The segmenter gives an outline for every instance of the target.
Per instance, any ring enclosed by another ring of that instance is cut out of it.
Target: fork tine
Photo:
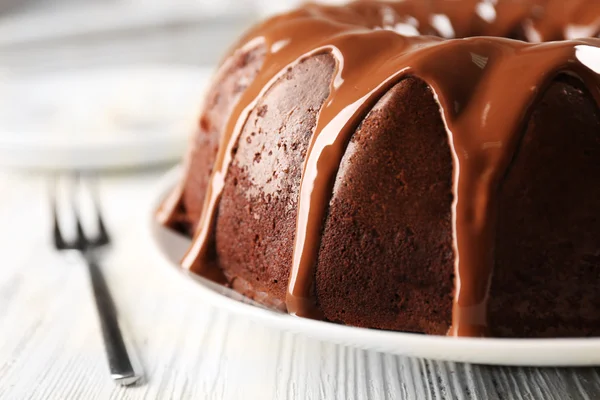
[[[95,246],[102,246],[110,244],[110,237],[103,218],[99,198],[97,186],[97,177],[93,175],[88,181],[89,188],[91,195],[93,205],[97,218],[98,235],[93,242]]]
[[[71,190],[71,208],[72,208],[76,226],[76,236],[75,247],[80,250],[85,250],[90,244],[86,236],[82,226],[80,213],[79,204],[77,197],[78,190],[80,186],[80,173],[76,172],[74,176],[73,183]]]
[[[51,209],[53,229],[53,237],[54,247],[59,250],[67,249],[69,247],[65,240],[63,235],[58,221],[57,198],[57,191],[58,179],[56,175],[54,175],[51,181],[49,188],[49,194]]]

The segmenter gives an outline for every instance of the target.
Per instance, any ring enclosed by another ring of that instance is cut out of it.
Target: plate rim
[[[276,329],[303,335],[326,342],[396,355],[452,362],[505,366],[540,367],[569,367],[600,366],[600,338],[558,338],[528,339],[496,338],[459,338],[363,328],[342,325],[323,321],[319,321],[282,314],[235,300],[219,293],[209,287],[204,278],[182,270],[162,249],[157,232],[160,230],[169,231],[155,220],[155,213],[161,202],[177,183],[183,173],[183,165],[178,165],[165,174],[157,184],[147,205],[144,215],[143,233],[159,268],[164,271],[169,270],[172,278],[194,290],[216,308],[223,309],[233,314],[250,318]]]

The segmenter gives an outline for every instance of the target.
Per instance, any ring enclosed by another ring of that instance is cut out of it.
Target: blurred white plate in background
[[[253,1],[225,0],[181,0],[174,2],[166,2],[162,0],[88,0],[84,1],[64,0],[29,0],[31,4],[24,3],[22,11],[0,16],[0,46],[11,46],[85,36],[98,35],[102,33],[118,33],[129,32],[141,29],[177,26],[188,23],[199,23],[217,20],[226,22],[244,17],[251,17],[255,11]],[[0,11],[4,0],[0,0]]]
[[[189,137],[193,132],[203,95],[212,74],[211,69],[191,67],[132,66],[125,68],[101,69],[46,75],[22,77],[0,76],[0,165],[40,169],[93,169],[135,167],[172,161],[181,157]]]

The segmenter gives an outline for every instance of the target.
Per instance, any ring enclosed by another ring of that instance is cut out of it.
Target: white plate
[[[359,328],[295,317],[268,310],[232,291],[181,269],[178,263],[190,243],[189,239],[164,228],[155,221],[154,213],[160,202],[176,184],[181,175],[181,169],[177,168],[169,173],[158,186],[148,213],[148,224],[146,228],[150,243],[155,255],[156,264],[182,285],[190,285],[208,301],[220,309],[245,316],[275,328],[305,335],[321,340],[364,349],[400,355],[441,360],[482,364],[521,366],[583,366],[600,365],[600,338],[584,339],[506,339],[456,338],[440,336],[433,336]]]
[[[189,135],[193,131],[202,98],[211,76],[211,69],[192,67],[131,66],[111,69],[99,69],[38,76],[0,76],[0,165],[27,168],[64,169],[89,169],[133,167],[178,160],[184,151]]]

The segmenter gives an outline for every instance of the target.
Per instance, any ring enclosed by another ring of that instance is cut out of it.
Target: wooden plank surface
[[[270,329],[248,319],[232,316],[206,306],[193,290],[181,287],[169,279],[149,255],[148,246],[141,232],[145,206],[162,171],[157,170],[135,175],[119,174],[103,178],[101,188],[105,212],[117,243],[103,263],[117,305],[131,332],[146,374],[145,382],[133,388],[117,388],[108,377],[100,338],[84,270],[76,259],[66,260],[52,251],[49,245],[47,206],[45,202],[45,181],[43,176],[0,173],[0,241],[3,261],[0,270],[0,399],[412,399],[600,399],[600,368],[508,368],[466,365],[405,358],[344,347]]]

